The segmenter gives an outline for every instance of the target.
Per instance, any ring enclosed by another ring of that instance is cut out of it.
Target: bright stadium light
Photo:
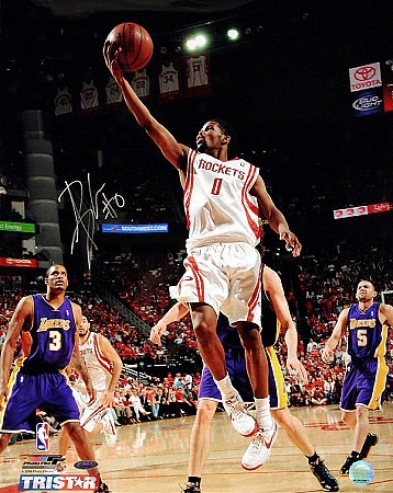
[[[208,37],[204,34],[196,34],[196,35],[189,37],[186,41],[186,47],[191,51],[196,51],[194,50],[205,48],[208,42]]]
[[[235,28],[231,28],[227,30],[227,35],[230,40],[234,41],[238,39],[240,35],[239,30]]]

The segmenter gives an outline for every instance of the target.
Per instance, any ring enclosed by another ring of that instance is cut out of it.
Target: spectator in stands
[[[117,418],[116,422],[123,425],[135,423],[135,419],[132,411],[124,395],[124,389],[116,389],[114,396],[114,410]]]
[[[142,418],[143,417],[147,419],[151,413],[151,412],[146,410],[142,404],[142,403],[139,397],[137,389],[130,389],[130,392],[128,396],[128,400],[129,404],[133,410],[135,415],[135,418],[138,423],[141,422]]]

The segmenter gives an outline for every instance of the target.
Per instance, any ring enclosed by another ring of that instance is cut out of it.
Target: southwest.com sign
[[[161,233],[169,233],[168,223],[140,224],[116,224],[102,223],[102,232],[105,233],[138,234]]]

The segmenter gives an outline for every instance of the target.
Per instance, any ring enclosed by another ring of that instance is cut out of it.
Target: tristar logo
[[[98,476],[84,475],[54,475],[50,474],[40,475],[33,475],[23,474],[20,476],[19,489],[20,492],[25,491],[97,491],[99,486],[99,480]]]

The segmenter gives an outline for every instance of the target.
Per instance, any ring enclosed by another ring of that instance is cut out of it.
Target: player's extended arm
[[[393,306],[388,304],[381,304],[380,307],[380,313],[385,317],[385,321],[391,326],[393,327]]]
[[[102,335],[99,335],[99,342],[101,351],[104,357],[108,359],[111,363],[112,367],[112,375],[109,387],[103,394],[102,404],[105,408],[114,406],[114,393],[117,385],[120,378],[123,367],[123,363],[121,359],[113,347],[108,339]]]
[[[157,324],[152,327],[150,335],[150,340],[154,343],[160,345],[161,343],[161,335],[165,332],[166,328],[169,324],[177,321],[184,317],[189,311],[188,307],[182,303],[178,302],[171,307],[165,315],[161,318]]]
[[[31,296],[29,296],[21,299],[16,308],[11,319],[7,333],[7,335],[2,347],[0,362],[0,410],[3,409],[4,402],[6,402],[8,397],[8,383],[10,375],[11,366],[13,361],[16,344],[23,328],[28,322],[32,320],[33,312],[33,300]]]
[[[334,351],[339,343],[346,330],[347,322],[347,317],[349,309],[347,308],[341,311],[335,326],[331,335],[326,342],[324,347],[321,352],[322,360],[326,363],[330,362],[334,355]]]
[[[75,343],[71,361],[73,366],[80,376],[86,385],[86,389],[90,397],[90,401],[89,404],[95,400],[96,396],[96,392],[93,387],[86,364],[79,350],[79,336],[77,332],[75,335]]]
[[[96,397],[96,393],[93,387],[88,371],[86,364],[79,350],[79,335],[78,331],[81,324],[82,318],[82,314],[80,306],[74,303],[72,303],[73,312],[77,331],[75,333],[74,345],[71,362],[73,366],[80,376],[86,385],[86,389],[90,397],[90,403],[94,401]]]
[[[279,275],[273,270],[267,266],[265,266],[263,272],[263,281],[264,289],[268,291],[275,314],[281,325],[281,329],[284,331],[288,354],[287,357],[287,367],[297,371],[298,377],[305,381],[307,378],[307,374],[306,370],[298,358],[298,336],[295,323],[292,318],[288,304]]]
[[[188,147],[178,143],[174,136],[161,124],[154,118],[146,106],[139,98],[133,89],[131,85],[125,78],[122,70],[118,62],[117,58],[121,48],[117,49],[113,55],[112,43],[106,43],[104,47],[103,55],[108,68],[121,90],[125,101],[129,110],[134,116],[137,122],[147,133],[160,149],[162,153],[169,162],[178,169],[184,169],[187,158],[188,151]]]
[[[264,180],[259,175],[251,191],[252,194],[256,196],[261,213],[267,220],[270,226],[275,232],[279,234],[281,240],[285,241],[287,249],[292,249],[292,254],[295,258],[299,256],[302,248],[301,244],[297,237],[290,229],[286,219],[281,211],[277,208],[268,192]]]

